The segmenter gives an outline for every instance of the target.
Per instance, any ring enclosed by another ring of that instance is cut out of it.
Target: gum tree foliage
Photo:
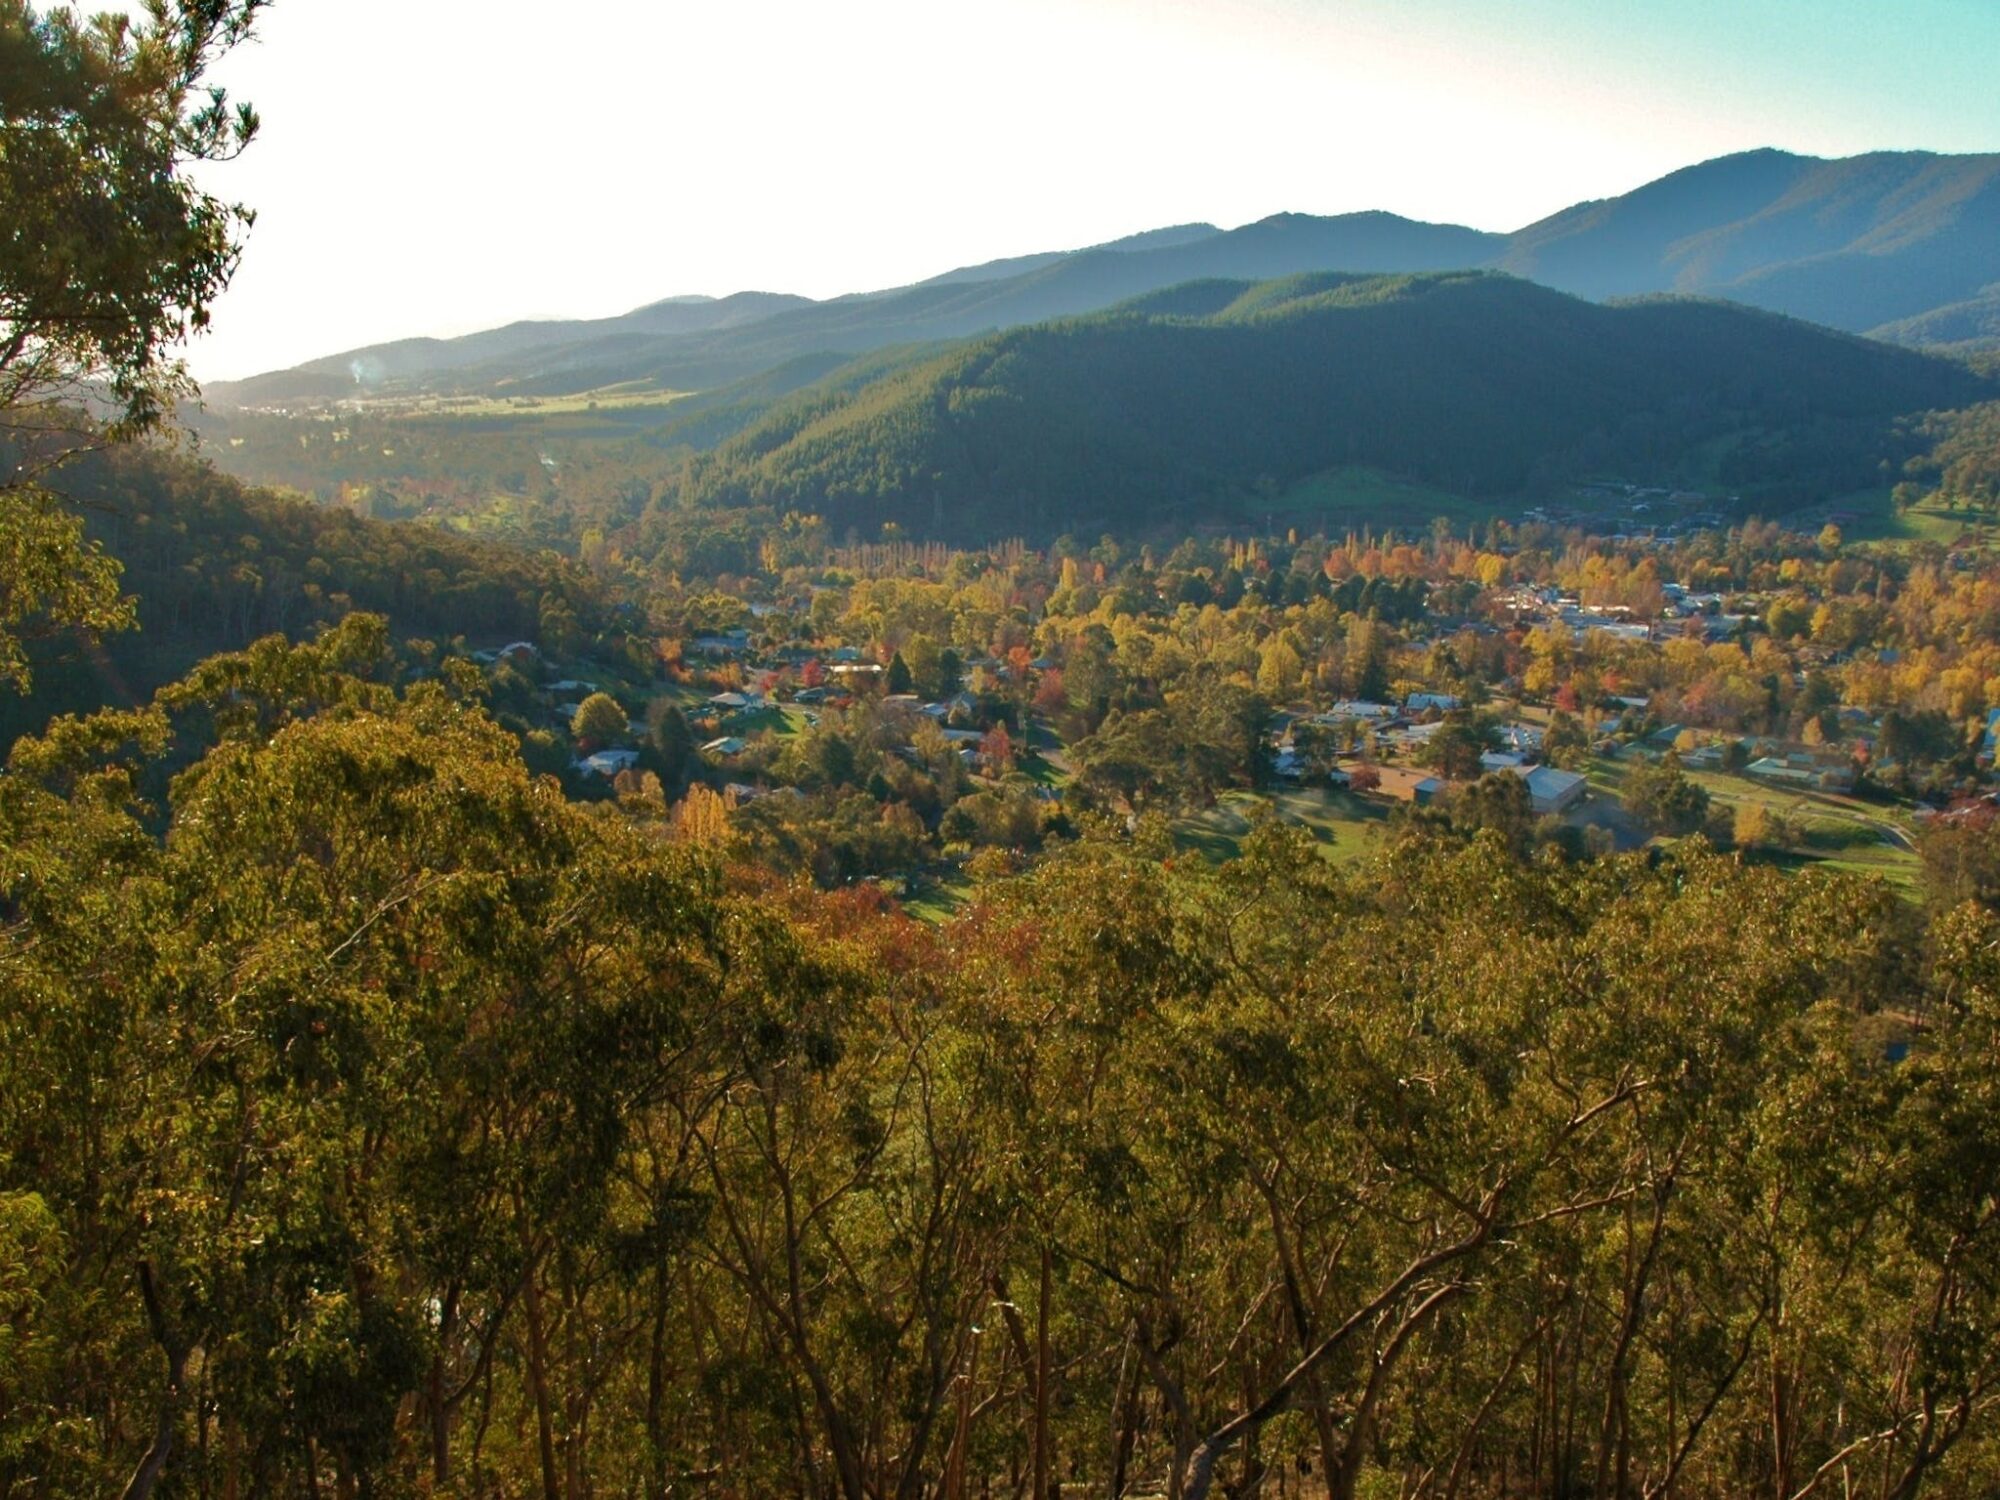
[[[24,685],[28,669],[18,641],[23,630],[51,627],[104,631],[130,623],[130,604],[119,597],[117,565],[83,539],[81,522],[59,500],[59,466],[82,447],[152,432],[193,386],[174,350],[206,326],[212,304],[231,276],[250,214],[201,190],[187,174],[191,164],[224,160],[247,146],[257,127],[255,114],[202,82],[218,57],[249,35],[265,0],[148,0],[136,15],[84,16],[68,8],[38,10],[19,0],[0,0],[0,675]]]
[[[1340,874],[1297,832],[1263,825],[1227,867],[1178,858],[1157,821],[1077,843],[979,888],[957,922],[927,928],[872,891],[782,884],[532,777],[459,674],[400,684],[382,622],[359,616],[307,647],[274,640],[209,662],[146,709],[59,722],[17,748],[0,786],[0,1351],[0,1488],[28,1493],[684,1493],[958,1499],[1051,1481],[1101,1494],[1474,1497],[1981,1493],[1993,1483],[2000,1330],[1993,915],[1972,903],[1919,918],[1870,881],[1741,865],[1688,842],[1663,853],[1572,864],[1486,832],[1397,839],[1375,867]],[[1890,1019],[1914,1042],[1892,1062],[1878,1040]]]

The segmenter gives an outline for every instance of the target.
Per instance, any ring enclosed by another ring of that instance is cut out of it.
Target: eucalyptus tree
[[[225,159],[247,147],[258,126],[254,112],[203,82],[220,55],[249,36],[266,0],[148,0],[138,11],[85,18],[67,8],[37,10],[21,0],[0,0],[0,676],[25,685],[28,671],[20,634],[38,625],[100,631],[130,624],[131,603],[119,597],[117,565],[83,537],[82,524],[49,487],[50,472],[81,448],[151,432],[193,387],[177,352],[182,341],[201,331],[236,265],[251,214],[196,187],[189,166]]]

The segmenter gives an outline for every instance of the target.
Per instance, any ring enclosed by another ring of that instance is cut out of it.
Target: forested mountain
[[[88,649],[66,634],[44,642],[34,653],[35,694],[0,698],[0,744],[58,713],[145,701],[157,687],[215,652],[240,648],[270,632],[302,638],[360,608],[385,615],[398,635],[483,640],[592,632],[601,622],[600,590],[584,569],[547,551],[487,543],[428,525],[390,523],[250,489],[201,462],[158,448],[127,446],[78,459],[61,469],[60,490],[86,516],[89,534],[123,565],[122,589],[137,600],[138,629],[111,635]]]
[[[1889,324],[1875,331],[1877,336],[1910,346],[1927,346],[1971,353],[2000,351],[2000,282],[1996,282],[1971,299]]]
[[[1608,468],[1798,492],[1868,485],[1898,453],[1900,417],[1981,398],[1991,387],[1958,365],[1727,304],[1668,299],[1607,308],[1489,272],[1411,277],[1310,276],[1264,283],[1200,282],[1101,316],[1015,330],[914,360],[855,389],[836,377],[785,400],[735,438],[693,462],[674,499],[713,507],[753,504],[820,512],[835,528],[894,520],[932,534],[985,536],[1221,522],[1264,511],[1291,483],[1336,465],[1372,465],[1470,495],[1501,496]]]
[[[1145,293],[1201,278],[1263,279],[1308,271],[1389,272],[1497,268],[1591,299],[1671,291],[1712,295],[1902,342],[1993,340],[1991,317],[1968,333],[1929,328],[1923,315],[1958,307],[2000,281],[2000,157],[1886,152],[1833,161],[1762,149],[1691,166],[1615,199],[1583,203],[1505,236],[1376,212],[1324,217],[1284,213],[1226,232],[1202,223],[1151,231],[1084,251],[1019,256],[950,271],[914,286],[826,301],[749,292],[722,299],[672,299],[611,319],[523,323],[454,340],[415,339],[334,355],[286,371],[210,387],[209,397],[222,407],[309,401],[390,388],[562,394],[639,380],[669,389],[710,389],[806,355],[957,337],[1106,308]]]

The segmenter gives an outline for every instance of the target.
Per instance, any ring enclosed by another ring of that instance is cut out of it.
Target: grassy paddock
[[[1189,812],[1174,821],[1176,843],[1215,862],[1236,858],[1257,814],[1267,810],[1311,835],[1323,857],[1340,867],[1356,863],[1375,853],[1385,839],[1390,805],[1328,788],[1278,788],[1263,792],[1238,791],[1225,794],[1213,807]]]
[[[1732,811],[1744,806],[1760,806],[1800,831],[1799,843],[1782,861],[1795,869],[1811,866],[1881,877],[1904,895],[1915,895],[1919,861],[1910,842],[1910,824],[1900,809],[1875,806],[1852,796],[1799,790],[1725,772],[1691,771],[1688,777],[1708,793],[1713,804]],[[1587,769],[1593,789],[1617,797],[1634,763],[1594,757]]]

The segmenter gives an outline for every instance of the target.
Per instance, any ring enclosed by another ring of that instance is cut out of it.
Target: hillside
[[[1992,388],[1958,365],[1725,304],[1672,299],[1605,307],[1492,273],[1407,277],[1303,277],[1272,283],[1207,283],[1099,316],[1014,330],[913,361],[856,388],[835,378],[794,395],[690,468],[672,499],[679,504],[815,509],[837,528],[895,521],[927,533],[970,537],[1227,523],[1311,474],[1342,465],[1368,465],[1471,497],[1508,498],[1606,468],[1796,494],[1870,483],[1900,450],[1899,417],[1979,399]]]
[[[1877,153],[1834,162],[1760,150],[1686,169],[1615,200],[1576,207],[1512,235],[1499,267],[1593,298],[1668,290],[1717,295],[1859,332],[1963,300],[2000,276],[2000,155],[1951,157],[1919,152]]]
[[[893,345],[945,340],[1085,313],[1204,277],[1257,280],[1319,270],[1378,273],[1494,268],[1590,299],[1674,292],[1722,297],[1847,330],[1918,343],[1935,337],[1926,317],[1945,317],[2000,281],[2000,157],[1888,152],[1832,161],[1761,149],[1692,166],[1616,198],[1578,205],[1507,235],[1371,212],[1325,217],[1283,213],[1225,232],[1203,223],[1150,231],[1086,250],[1018,256],[960,268],[911,286],[823,301],[755,292],[720,299],[674,298],[611,319],[523,323],[451,340],[415,339],[350,351],[208,391],[218,407],[306,404],[355,395],[466,391],[548,397],[620,387],[710,391],[809,355],[854,354]]]
[[[1874,337],[1912,346],[1927,346],[1961,352],[2000,352],[2000,281],[1982,289],[1980,295],[1917,316],[1893,322],[1871,331]]]
[[[581,631],[595,632],[605,619],[599,587],[582,568],[547,551],[481,541],[428,525],[380,521],[247,488],[203,463],[154,447],[126,447],[86,456],[57,471],[52,482],[84,515],[90,534],[124,565],[123,589],[138,599],[139,629],[107,637],[101,648],[84,650],[68,637],[39,643],[34,652],[35,689],[32,699],[0,694],[0,747],[58,713],[140,702],[201,659],[278,631],[300,639],[356,608],[386,614],[398,635],[491,642],[545,634],[545,612],[553,609]]]
[[[215,383],[206,394],[223,407],[317,401],[414,385],[428,390],[441,377],[487,365],[538,361],[551,351],[597,342],[614,345],[620,340],[685,336],[742,326],[791,308],[813,305],[808,298],[748,291],[721,298],[672,297],[616,317],[592,320],[534,320],[448,339],[414,338],[345,351],[244,381]]]

